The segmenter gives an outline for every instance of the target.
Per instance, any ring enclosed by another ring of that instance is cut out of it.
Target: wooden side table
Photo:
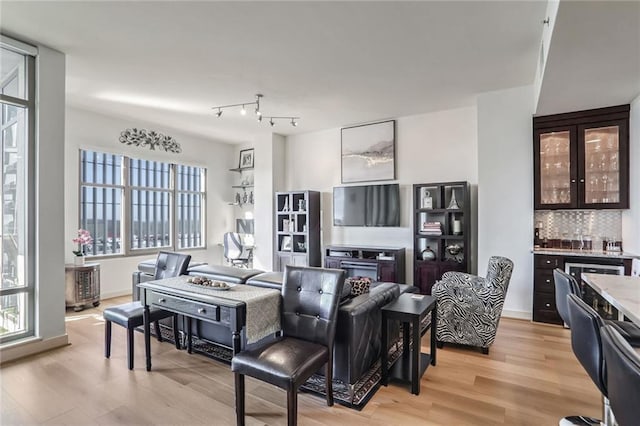
[[[382,330],[381,383],[386,386],[390,377],[411,383],[411,392],[417,396],[420,392],[420,379],[429,365],[436,366],[436,340],[435,331],[437,316],[436,299],[431,296],[406,293],[382,308]],[[388,363],[388,320],[400,320],[403,325],[403,354],[394,364],[389,372]],[[423,332],[431,328],[431,341],[429,354],[420,353],[422,331],[420,329],[421,322],[430,311],[431,315],[431,323]],[[410,341],[413,342],[410,350]]]
[[[100,263],[88,263],[82,266],[71,264],[65,264],[66,282],[65,300],[67,308],[73,307],[76,312],[83,310],[85,306],[91,304],[95,307],[99,306],[100,302]]]

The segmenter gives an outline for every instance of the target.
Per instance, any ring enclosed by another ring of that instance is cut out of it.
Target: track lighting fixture
[[[300,120],[300,117],[282,116],[270,116],[269,119],[269,123],[272,127],[276,124],[274,120],[285,120],[290,121],[291,126],[297,127],[298,124],[296,120]]]
[[[248,102],[228,105],[216,106],[212,107],[213,110],[217,110],[216,115],[219,119],[223,113],[223,109],[237,107],[241,107],[240,114],[245,116],[247,112],[246,107],[249,105],[255,105],[254,111],[258,122],[262,122],[265,117],[260,108],[260,101],[263,96],[262,94],[255,94],[256,100],[252,102]],[[283,120],[290,120],[291,125],[295,127],[299,124],[295,121],[300,119],[300,117],[285,116],[266,116],[266,118],[269,118],[269,123],[272,127],[276,124],[274,120],[282,119]]]

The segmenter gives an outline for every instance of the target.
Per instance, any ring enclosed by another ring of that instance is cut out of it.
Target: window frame
[[[25,95],[24,99],[0,93],[0,107],[5,104],[23,108],[26,116],[25,124],[26,128],[25,148],[26,152],[26,158],[23,163],[25,167],[25,189],[26,213],[24,230],[28,234],[24,237],[25,245],[25,256],[26,262],[24,267],[25,279],[25,285],[20,287],[0,288],[0,297],[5,296],[24,294],[26,298],[24,305],[26,326],[24,330],[7,334],[0,336],[0,345],[21,340],[36,335],[37,327],[35,313],[37,304],[35,286],[36,238],[35,240],[36,219],[35,215],[36,197],[35,171],[36,167],[36,144],[36,58],[37,50],[30,46],[7,37],[3,36],[0,39],[0,47],[19,53],[25,56],[24,66],[25,70],[24,74],[17,72],[17,78],[25,77]],[[14,71],[7,77],[15,76]],[[4,87],[4,80],[0,84]]]
[[[82,224],[81,219],[82,215],[81,194],[82,186],[93,186],[115,188],[122,188],[121,205],[121,222],[120,227],[122,252],[116,253],[91,255],[87,256],[87,260],[92,260],[140,256],[154,254],[161,250],[184,251],[207,250],[206,203],[206,182],[207,170],[204,166],[132,156],[128,154],[104,150],[100,148],[84,148],[80,147],[78,153],[78,221],[80,228]],[[134,248],[132,242],[133,225],[132,221],[133,199],[132,194],[134,190],[149,190],[169,193],[169,232],[172,238],[171,244],[167,246],[140,248]],[[178,247],[177,228],[177,196],[186,191],[178,191],[176,183],[178,166],[196,167],[202,169],[203,173],[201,194],[202,198],[201,211],[202,218],[201,229],[201,239],[202,245],[195,247]],[[122,160],[121,169],[121,184],[102,184],[83,182],[82,177],[82,151],[121,156]],[[139,185],[132,185],[130,179],[131,159],[145,161],[155,161],[169,164],[169,190]]]

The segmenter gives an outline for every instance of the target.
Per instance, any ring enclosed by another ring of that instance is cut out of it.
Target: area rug
[[[381,377],[381,363],[378,359],[371,368],[352,386],[339,380],[333,380],[334,401],[351,409],[362,410],[378,389]],[[194,336],[192,340],[192,351],[227,364],[231,363],[232,349],[199,339]],[[301,388],[302,390],[325,397],[325,377],[315,373]],[[388,356],[389,367],[403,354],[403,346],[402,335],[390,345]],[[164,340],[174,343],[172,329],[161,324],[161,333]],[[420,326],[423,332],[427,329],[430,323],[430,316],[427,316]]]

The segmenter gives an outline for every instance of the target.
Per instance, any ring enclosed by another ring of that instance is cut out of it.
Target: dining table
[[[609,303],[619,311],[619,319],[627,318],[635,324],[640,326],[640,277],[634,276],[610,275],[587,273],[581,273],[582,280]]]

